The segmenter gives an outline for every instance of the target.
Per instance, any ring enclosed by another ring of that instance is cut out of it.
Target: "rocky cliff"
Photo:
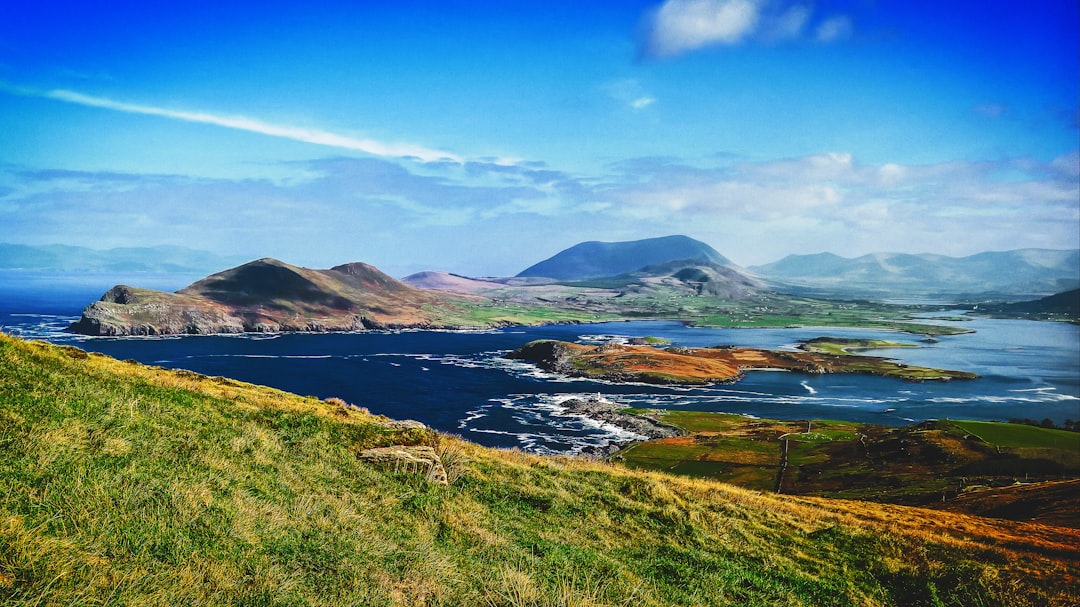
[[[438,295],[408,286],[367,264],[354,263],[323,270],[296,267],[274,259],[264,258],[207,277],[175,293],[169,293],[121,285],[112,288],[98,301],[89,305],[70,330],[89,335],[141,335],[300,331],[340,331],[379,328],[427,327],[438,325],[437,316],[431,309],[443,303]]]

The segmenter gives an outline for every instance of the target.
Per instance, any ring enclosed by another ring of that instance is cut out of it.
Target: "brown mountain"
[[[401,281],[416,288],[431,290],[447,291],[459,293],[477,294],[502,289],[508,286],[503,282],[499,282],[477,278],[472,278],[446,272],[428,271],[423,271],[404,277]]]
[[[430,310],[445,302],[438,294],[411,287],[366,264],[353,263],[322,270],[297,267],[274,259],[264,258],[209,276],[175,293],[169,293],[118,285],[85,309],[81,319],[72,325],[72,331],[92,335],[123,335],[188,334],[293,331],[329,331],[377,328],[427,327],[436,325],[436,314]]]

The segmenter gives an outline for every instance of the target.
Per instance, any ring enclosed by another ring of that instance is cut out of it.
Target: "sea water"
[[[538,452],[571,452],[637,438],[627,431],[568,413],[559,403],[567,398],[599,396],[625,406],[726,412],[779,419],[833,419],[896,425],[937,418],[1006,420],[1013,417],[1080,421],[1080,327],[1061,323],[976,318],[959,324],[975,333],[939,337],[937,343],[920,343],[920,336],[877,330],[829,328],[743,329],[694,329],[675,322],[625,322],[584,325],[563,325],[464,332],[418,331],[136,338],[83,337],[64,332],[87,300],[82,293],[21,298],[8,292],[0,303],[0,324],[5,332],[155,365],[238,379],[320,398],[336,397],[392,418],[419,420],[433,427],[488,446],[520,448]],[[504,359],[506,353],[534,339],[556,339],[593,344],[644,336],[661,337],[678,346],[738,345],[765,348],[792,348],[800,341],[822,335],[907,342],[921,347],[872,351],[867,353],[893,357],[909,364],[975,372],[980,379],[922,383],[854,374],[808,375],[784,372],[750,372],[739,383],[693,388],[614,383],[555,376],[524,362]]]

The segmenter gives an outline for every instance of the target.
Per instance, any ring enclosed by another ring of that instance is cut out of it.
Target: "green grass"
[[[864,499],[886,503],[923,504],[939,500],[943,494],[953,495],[968,485],[1004,486],[1020,481],[1030,482],[1076,478],[1080,471],[1080,438],[1075,433],[1009,424],[942,421],[899,428],[814,419],[807,432],[807,422],[750,419],[736,415],[689,411],[653,411],[650,416],[683,429],[690,435],[676,440],[661,440],[635,444],[615,456],[629,466],[724,481],[748,488],[767,490],[774,488],[780,460],[780,437],[790,440],[783,491],[803,495]],[[988,436],[997,431],[996,442],[967,438],[982,428]]]
[[[728,430],[745,423],[748,418],[742,415],[682,410],[669,410],[664,412],[661,418],[663,422],[683,429],[689,432],[718,432]]]
[[[996,422],[966,421],[952,421],[951,423],[991,444],[1003,447],[1066,450],[1080,454],[1080,433],[1063,430],[1043,428],[1027,425]]]
[[[914,320],[911,315],[922,310],[915,308],[866,302],[850,302],[813,299],[773,294],[752,300],[734,302],[705,297],[696,298],[682,303],[682,317],[696,326],[709,327],[778,327],[805,326],[873,328],[928,335],[950,335],[970,332],[970,330],[954,326],[933,325]]]
[[[502,322],[528,324],[547,322],[591,322],[607,320],[663,319],[684,321],[694,326],[726,328],[748,328],[802,326],[819,326],[873,328],[928,335],[947,335],[971,332],[961,327],[929,324],[915,320],[912,315],[926,310],[915,307],[890,305],[867,302],[852,302],[821,300],[771,293],[746,300],[733,301],[710,296],[696,296],[673,290],[656,289],[639,294],[629,293],[614,298],[615,291],[587,296],[587,303],[574,299],[575,289],[618,289],[626,286],[624,281],[592,281],[565,286],[566,291],[547,304],[529,300],[524,290],[509,288],[504,293],[491,294],[500,300],[481,303],[465,300],[430,310],[438,313],[445,324],[457,322],[479,325]]]
[[[486,327],[502,325],[520,326],[580,322],[601,322],[621,319],[617,315],[599,313],[569,308],[562,308],[504,302],[489,302],[481,303],[462,300],[455,301],[453,305],[425,306],[425,310],[431,313],[437,324],[445,326],[462,327]]]
[[[968,531],[923,533],[920,511],[882,513],[873,505],[771,496],[718,483],[639,471],[582,459],[544,457],[487,449],[426,430],[393,430],[363,411],[224,379],[146,367],[0,335],[0,604],[7,606],[70,605],[477,605],[482,606],[751,605],[1067,605],[1078,591],[1075,562],[1031,549],[1015,554]],[[430,483],[421,476],[375,467],[356,458],[360,449],[388,444],[421,444],[435,447],[448,470],[449,486]]]
[[[854,350],[860,350],[894,348],[919,348],[919,345],[888,340],[866,339],[818,338],[806,343],[806,350],[814,352],[819,352],[836,355],[845,355]]]
[[[814,429],[807,433],[794,433],[786,436],[788,440],[810,443],[822,443],[836,441],[848,441],[855,440],[859,437],[856,432],[850,430],[840,429]]]

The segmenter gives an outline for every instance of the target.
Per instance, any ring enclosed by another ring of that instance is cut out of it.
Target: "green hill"
[[[1059,293],[1036,300],[1012,303],[990,304],[981,304],[976,308],[975,312],[982,315],[1012,317],[1045,320],[1066,320],[1074,322],[1080,322],[1080,289]]]
[[[703,480],[681,478],[580,459],[543,457],[483,448],[422,428],[379,418],[339,401],[324,401],[219,378],[157,368],[0,335],[0,605],[576,605],[1068,605],[1079,595],[1080,534],[1067,529],[870,503],[770,495]],[[388,463],[367,459],[375,448],[394,446],[431,456]]]

